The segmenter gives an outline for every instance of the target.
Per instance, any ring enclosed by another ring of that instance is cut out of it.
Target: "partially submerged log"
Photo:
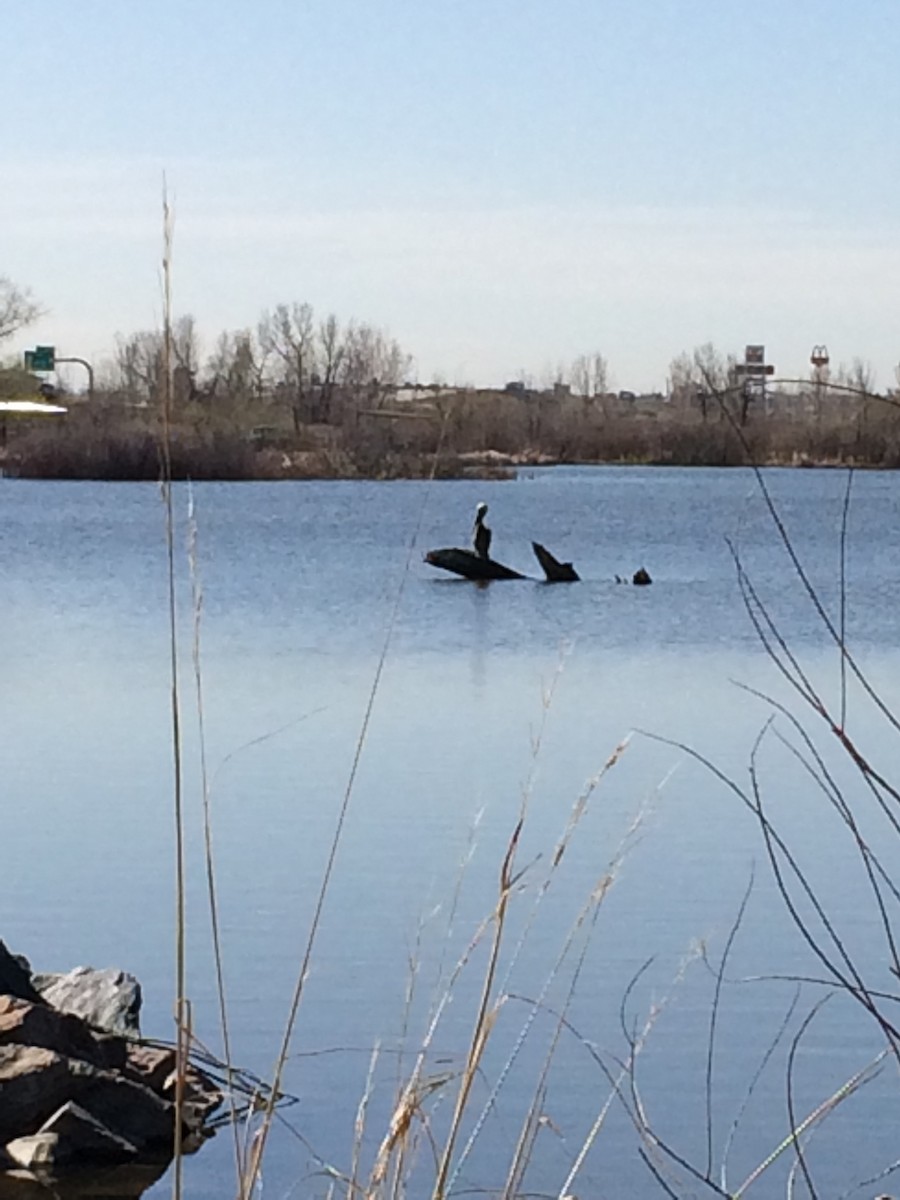
[[[565,582],[580,581],[579,576],[571,563],[563,563],[559,561],[542,545],[536,542],[532,542],[533,551],[544,572],[547,582]]]
[[[523,575],[490,558],[483,558],[471,551],[459,548],[446,548],[429,551],[424,560],[431,565],[472,580],[496,580],[525,579]]]

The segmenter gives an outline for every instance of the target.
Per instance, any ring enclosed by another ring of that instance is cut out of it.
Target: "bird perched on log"
[[[473,540],[476,553],[483,559],[488,559],[492,535],[492,531],[483,523],[488,510],[488,505],[482,501],[477,507],[473,531]]]

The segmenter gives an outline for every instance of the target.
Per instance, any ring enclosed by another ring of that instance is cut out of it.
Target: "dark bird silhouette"
[[[483,502],[477,505],[473,534],[473,540],[476,553],[483,559],[488,559],[492,535],[492,531],[483,523],[488,510],[487,504]]]

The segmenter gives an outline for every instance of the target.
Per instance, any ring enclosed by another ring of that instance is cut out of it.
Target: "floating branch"
[[[533,551],[544,572],[547,582],[571,582],[581,580],[571,563],[561,563],[542,545],[536,542],[532,542]]]
[[[468,550],[457,548],[446,548],[429,551],[424,560],[431,565],[472,580],[494,580],[525,579],[523,575],[490,558],[484,558]]]

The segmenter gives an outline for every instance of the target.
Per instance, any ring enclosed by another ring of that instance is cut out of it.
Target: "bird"
[[[488,505],[482,501],[477,507],[473,531],[473,541],[476,552],[481,559],[488,559],[492,535],[491,529],[483,523],[488,510]]]

